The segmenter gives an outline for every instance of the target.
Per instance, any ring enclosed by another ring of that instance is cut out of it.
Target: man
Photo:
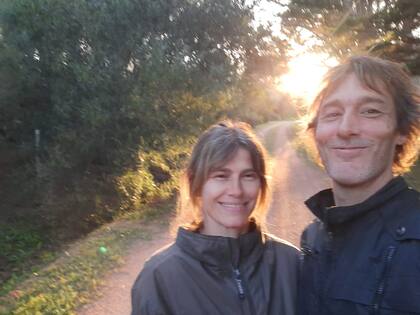
[[[418,151],[420,95],[407,74],[398,64],[373,57],[361,56],[351,58],[346,62],[330,70],[325,79],[325,86],[312,105],[312,117],[308,127],[314,138],[322,164],[332,181],[332,189],[322,191],[305,202],[317,218],[303,233],[301,243],[303,255],[299,302],[300,314],[321,315],[335,314],[342,315],[375,314],[387,315],[420,314],[420,194],[408,186],[402,177],[398,176],[409,169],[416,159]]]

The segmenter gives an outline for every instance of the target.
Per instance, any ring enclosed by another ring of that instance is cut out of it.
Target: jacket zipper
[[[387,252],[385,259],[385,264],[381,279],[377,288],[375,292],[372,315],[373,314],[379,314],[379,309],[380,303],[384,294],[387,277],[389,273],[390,268],[390,264],[394,256],[396,248],[395,246],[389,246]]]
[[[235,282],[239,297],[242,301],[245,297],[245,293],[243,285],[243,281],[242,280],[240,270],[237,268],[235,268],[233,269],[234,273],[234,278]]]
[[[321,266],[322,278],[320,279],[318,278],[317,288],[323,288],[322,294],[318,294],[316,309],[318,309],[318,314],[323,314],[325,310],[324,309],[324,303],[322,303],[323,296],[327,296],[327,289],[329,281],[332,275],[332,270],[334,258],[333,246],[334,238],[334,234],[328,226],[325,227],[326,235],[326,242],[325,246],[326,254],[323,260],[322,264],[323,268]]]

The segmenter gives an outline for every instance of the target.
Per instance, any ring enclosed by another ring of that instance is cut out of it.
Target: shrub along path
[[[304,206],[303,201],[319,190],[328,186],[328,180],[321,170],[309,163],[295,151],[289,140],[293,132],[293,122],[280,122],[262,127],[259,132],[270,147],[274,160],[273,171],[273,197],[267,222],[270,232],[293,243],[298,246],[300,231],[313,219]],[[79,310],[78,315],[129,315],[131,310],[130,301],[130,289],[145,260],[155,251],[171,241],[167,226],[159,225],[153,227],[150,240],[141,240],[134,244],[126,257],[124,265],[108,275],[100,292],[100,297],[90,304],[86,305]]]

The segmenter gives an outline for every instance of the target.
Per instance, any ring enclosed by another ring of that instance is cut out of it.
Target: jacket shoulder
[[[154,273],[158,271],[163,271],[168,268],[171,268],[171,264],[172,266],[175,259],[176,260],[179,255],[180,250],[174,242],[163,247],[157,251],[150,257],[145,261],[144,265],[140,274],[141,275],[143,274]]]
[[[287,241],[270,234],[264,234],[265,238],[266,248],[271,249],[273,250],[276,256],[282,257],[290,259],[299,259],[300,254],[300,250],[294,245],[291,243]]]
[[[420,229],[418,228],[420,225],[420,193],[416,190],[410,187],[396,198],[395,198],[392,203],[382,208],[382,215],[384,222],[384,224],[387,228],[388,232],[392,235],[394,239],[402,241],[405,240],[420,240]]]
[[[153,254],[145,263],[142,269],[134,283],[131,290],[132,306],[132,315],[145,315],[168,314],[172,312],[168,311],[171,307],[168,299],[170,287],[166,281],[166,275],[170,274],[171,270],[174,272],[176,264],[174,262],[178,260],[180,249],[173,243],[162,248]]]
[[[412,205],[412,207],[418,211],[420,211],[420,192],[415,189],[411,187],[409,187],[406,194],[406,198],[408,203]]]
[[[296,286],[298,279],[301,256],[299,249],[292,244],[286,241],[271,235],[267,235],[267,236],[264,248],[263,263],[271,267],[271,274],[273,277],[277,274],[276,270],[280,270],[281,277],[277,278],[276,282],[277,282],[276,286],[283,288],[286,288],[293,297],[297,289]],[[294,296],[291,300],[295,300]]]
[[[319,247],[323,235],[325,231],[324,224],[318,219],[314,219],[304,230],[302,233],[300,241],[300,246],[303,252],[307,251],[308,250],[312,250]]]

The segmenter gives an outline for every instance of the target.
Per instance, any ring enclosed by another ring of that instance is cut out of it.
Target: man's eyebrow
[[[211,169],[210,172],[226,172],[230,170],[224,167],[219,167],[217,168]]]
[[[320,107],[319,109],[321,110],[327,107],[331,107],[338,106],[341,104],[341,101],[334,99],[332,100],[330,100],[326,102],[321,103]]]
[[[367,103],[374,103],[385,104],[385,100],[383,98],[374,96],[364,96],[359,99],[358,99],[356,104],[359,105],[361,105]],[[334,106],[338,106],[342,104],[343,103],[341,100],[335,99],[331,99],[333,100],[329,100],[324,103],[321,104],[320,109],[322,108]]]
[[[367,103],[374,103],[385,104],[385,100],[383,98],[372,96],[365,96],[358,100],[357,104],[360,105]]]

